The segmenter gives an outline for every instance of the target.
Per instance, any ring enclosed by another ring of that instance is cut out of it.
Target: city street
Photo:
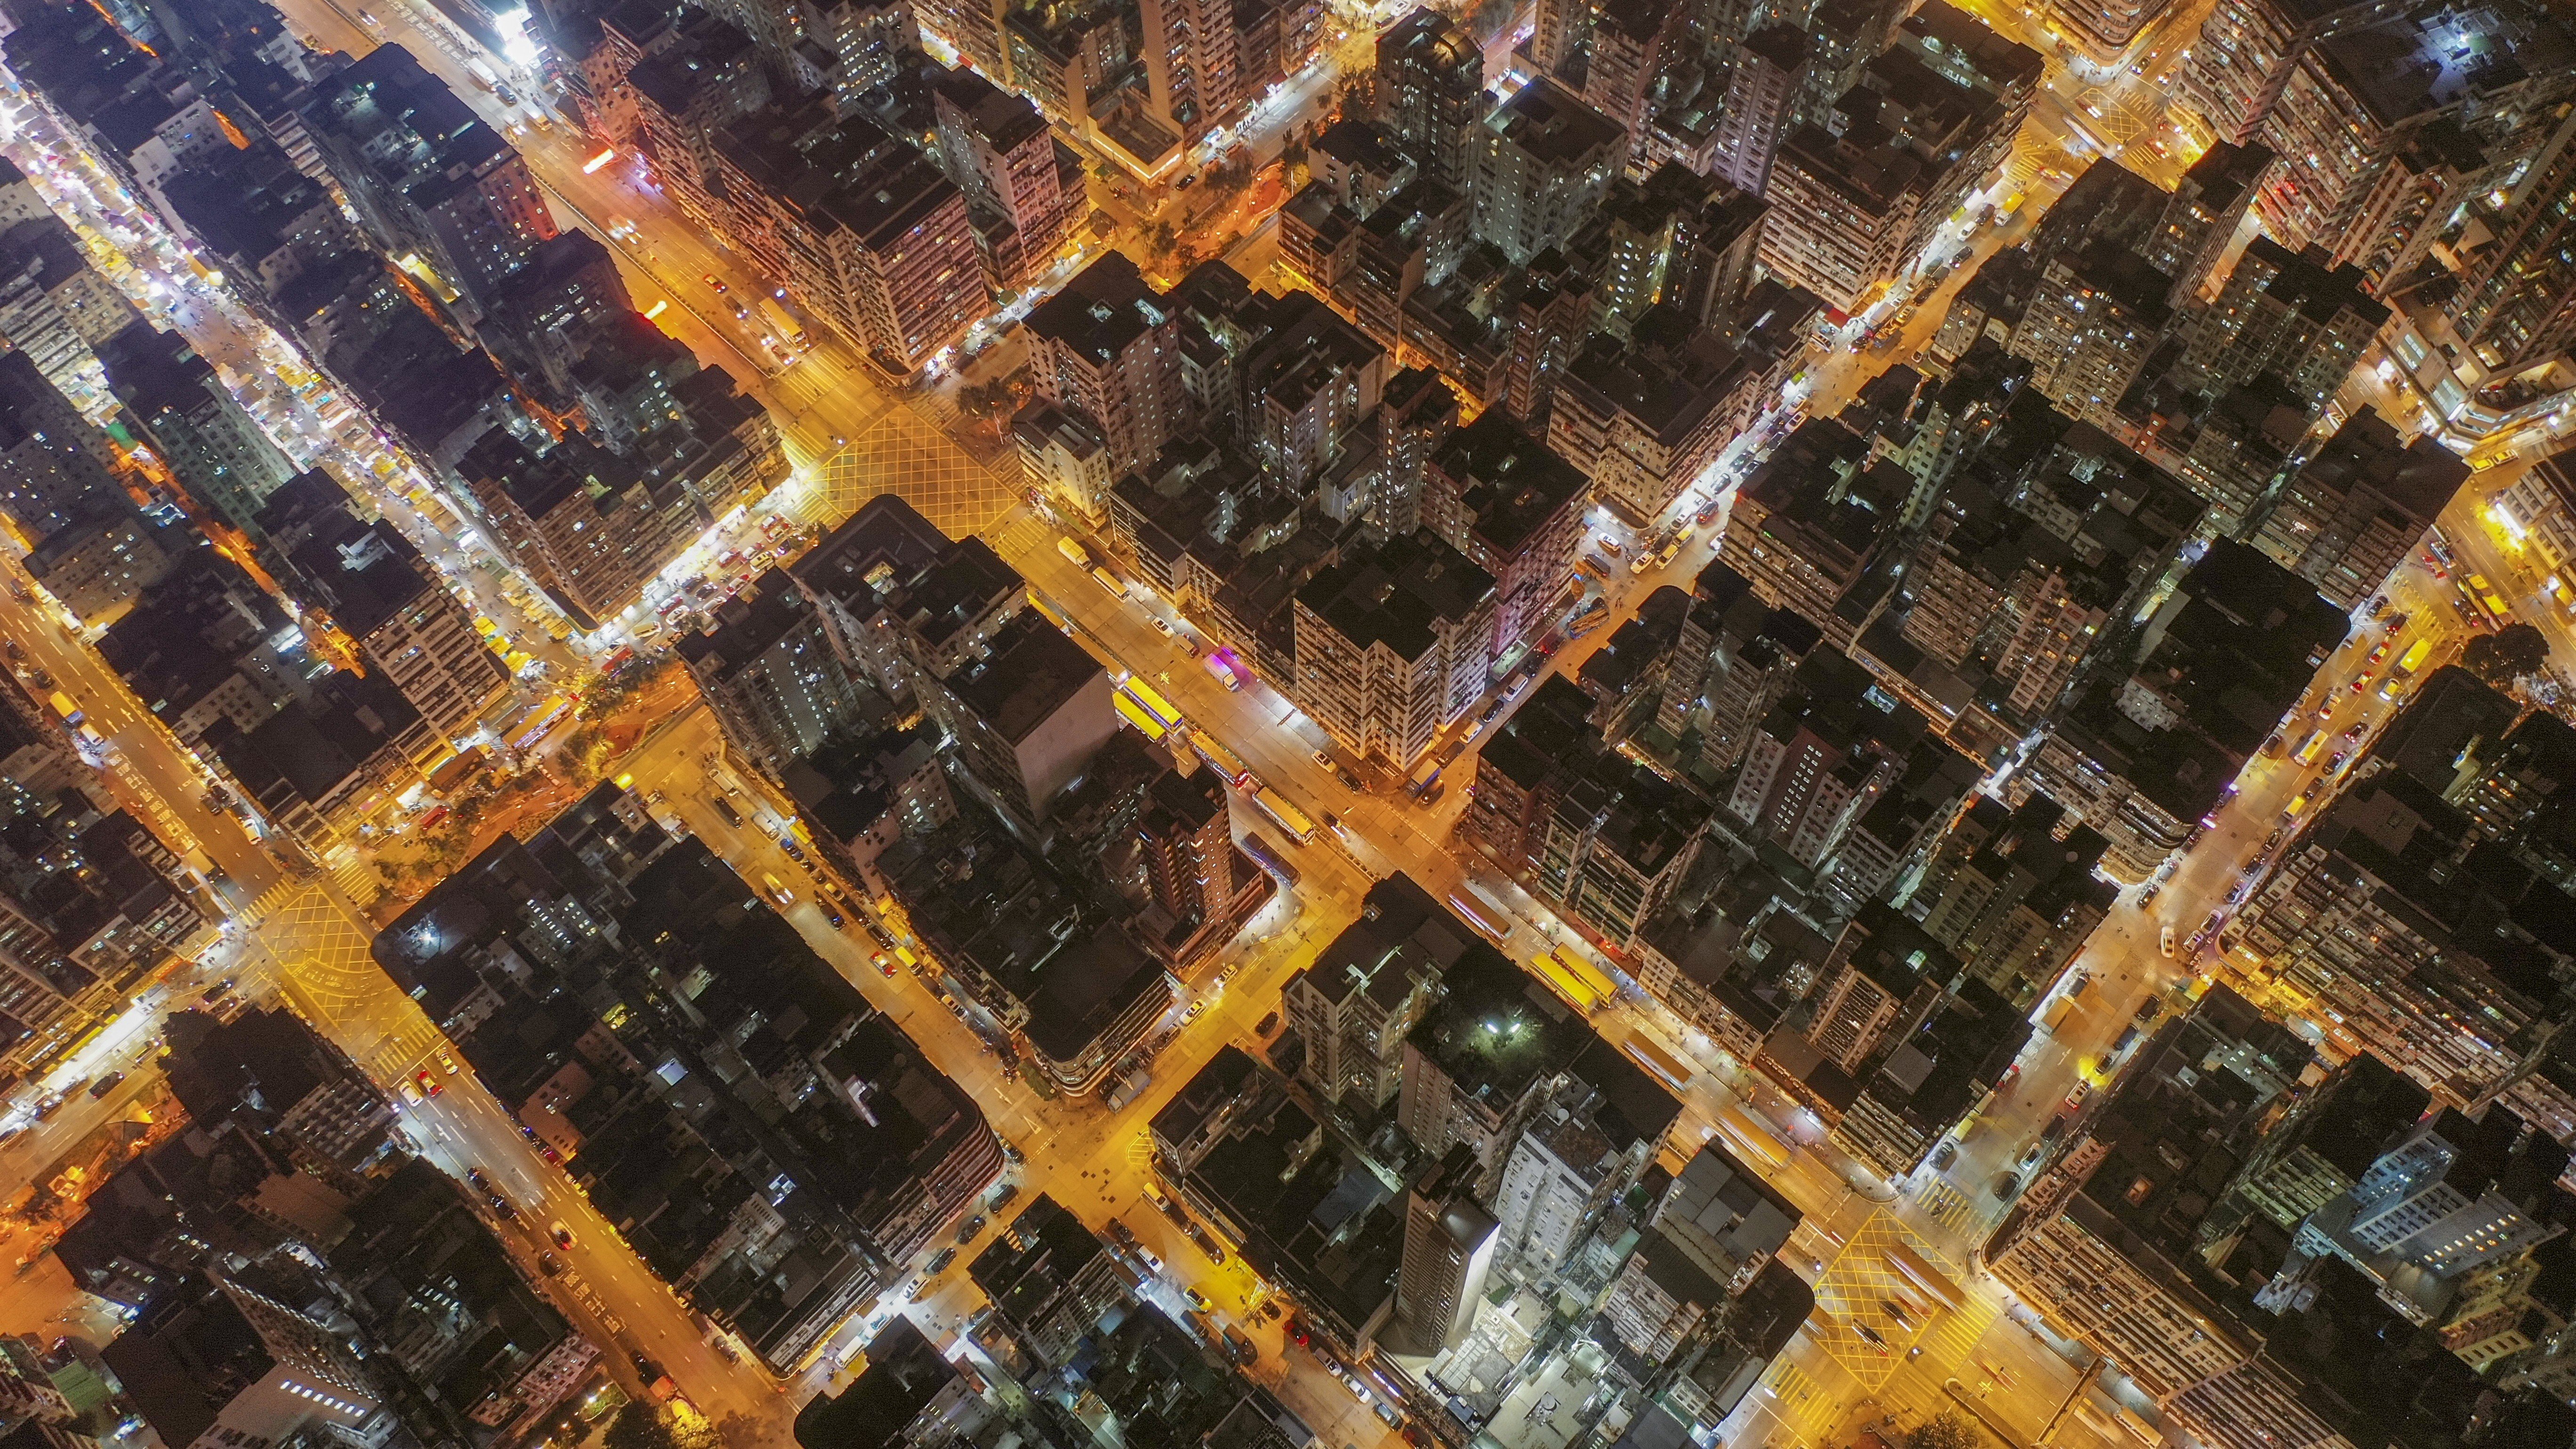
[[[773,407],[801,472],[770,508],[827,527],[878,492],[899,492],[951,534],[984,533],[1106,664],[1144,678],[1301,810],[1339,822],[1300,844],[1232,793],[1239,833],[1262,835],[1302,877],[1189,985],[1147,1089],[1120,1110],[1039,1093],[914,976],[879,974],[859,921],[837,931],[804,885],[789,915],[811,944],[968,1092],[1027,1159],[1007,1174],[1022,1202],[1047,1192],[1097,1228],[1121,1219],[1168,1265],[1159,1300],[1192,1285],[1261,1348],[1255,1372],[1330,1445],[1380,1449],[1392,1431],[1256,1309],[1267,1292],[1237,1260],[1217,1267],[1145,1200],[1150,1116],[1226,1043],[1250,1045],[1289,975],[1353,918],[1371,881],[1403,869],[1436,897],[1477,889],[1512,907],[1507,950],[1521,961],[1580,939],[1451,833],[1469,797],[1462,785],[1428,808],[1391,789],[1356,791],[1312,756],[1337,750],[1318,727],[1258,680],[1233,689],[1149,622],[1160,603],[1118,601],[1057,551],[1057,522],[1020,501],[1014,469],[985,470],[846,344],[819,327],[811,353],[782,367],[759,317],[734,318],[703,278],[758,297],[766,283],[641,180],[635,157],[585,170],[597,149],[564,124],[537,126],[471,81],[452,32],[390,0],[362,13],[329,0],[284,0],[295,29],[337,48],[400,40],[523,149],[565,224],[587,227],[615,252],[639,308],[667,301],[658,323]],[[2106,1080],[2105,1051],[2132,1022],[2220,964],[2163,955],[2159,935],[2199,933],[2283,829],[2292,800],[2309,816],[2326,804],[2327,750],[2302,763],[2261,757],[2147,909],[2133,886],[2076,962],[2090,983],[2054,1035],[2038,1036],[2004,1091],[1966,1127],[1952,1168],[1884,1185],[1844,1158],[1812,1117],[1631,987],[1594,1019],[1607,1040],[1645,1039],[1694,1069],[1664,1162],[1672,1170],[1712,1136],[1732,1143],[1808,1216],[1789,1254],[1823,1304],[1726,1432],[1731,1444],[1840,1445],[1860,1426],[1958,1408],[2016,1443],[2124,1444],[2082,1351],[2052,1339],[1977,1264],[1977,1248],[2010,1205],[2023,1155],[2079,1082]],[[34,1175],[152,1086],[142,1056],[160,1015],[239,972],[245,992],[282,995],[388,1088],[428,1071],[440,1095],[404,1108],[405,1132],[447,1172],[483,1171],[520,1212],[500,1229],[536,1280],[600,1344],[607,1369],[636,1389],[630,1351],[657,1358],[732,1445],[783,1445],[789,1417],[897,1310],[945,1338],[982,1304],[964,1269],[1014,1204],[908,1298],[914,1267],[783,1386],[703,1330],[471,1075],[444,1073],[439,1034],[366,954],[373,927],[350,900],[365,860],[318,869],[209,801],[205,771],[51,609],[0,594],[0,624],[100,732],[111,789],[187,857],[235,916],[230,932],[47,1081],[67,1086],[120,1066],[130,1078],[102,1100],[83,1095],[0,1149],[0,1169]],[[2052,58],[2046,95],[1990,202],[2021,190],[2027,203],[2007,224],[1946,232],[1940,246],[1971,254],[1885,349],[1818,356],[1801,388],[1811,414],[1828,415],[1874,374],[1920,349],[1976,261],[2021,238],[2089,150],[2126,146],[2126,161],[2169,185],[2191,152],[2153,82],[2205,7],[2192,5],[2161,23],[2108,85],[2089,86]],[[288,381],[264,420],[388,485],[379,498],[473,604],[564,675],[619,645],[650,605],[568,649],[459,540],[463,511],[422,488],[396,486],[278,363],[279,344],[182,287],[167,315],[233,373]],[[749,880],[806,878],[778,841],[787,815],[773,798],[737,827],[714,812],[714,717],[694,704],[671,713],[620,767]],[[2390,586],[2406,631],[2373,630],[2334,656],[2306,704],[2339,752],[2356,753],[2398,707],[2348,683],[2420,637],[2435,641],[2427,673],[2470,632],[2449,606],[2455,590],[2412,563]],[[1871,1312],[1891,1246],[1919,1254],[1952,1280],[1960,1299],[1890,1351],[1849,1327]],[[2576,646],[2564,612],[2533,604],[2537,576],[2475,513],[2514,473],[2500,468],[2464,491],[2449,537],[2563,648]],[[0,1328],[45,1334],[76,1324],[85,1306],[49,1258],[0,1295]],[[1662,584],[1688,585],[1718,547],[1715,526],[1702,530],[1667,568],[1608,580],[1612,626]],[[1256,155],[1330,104],[1332,70],[1322,66],[1285,86],[1254,127]],[[1267,217],[1232,250],[1258,282],[1277,241]],[[1566,644],[1549,666],[1571,676],[1616,630],[1604,626]],[[559,1278],[535,1270],[555,1221],[573,1234]],[[1987,2],[1978,13],[2015,34],[2027,16]],[[726,544],[720,535],[672,569],[685,578]],[[2350,1051],[2329,1024],[2308,1023],[2313,1038]]]

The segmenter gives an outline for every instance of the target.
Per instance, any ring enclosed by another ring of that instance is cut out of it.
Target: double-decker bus
[[[1262,783],[1254,792],[1253,799],[1257,808],[1301,845],[1310,841],[1317,830],[1314,821],[1272,787]]]

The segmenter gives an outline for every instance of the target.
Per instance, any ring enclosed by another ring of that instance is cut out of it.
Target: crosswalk
[[[1933,1178],[1925,1181],[1914,1193],[1926,1218],[1963,1240],[1973,1241],[1979,1235],[1986,1215],[1976,1200],[1944,1180]]]

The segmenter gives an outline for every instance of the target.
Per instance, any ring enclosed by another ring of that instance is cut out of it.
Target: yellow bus
[[[1677,1094],[1686,1090],[1690,1075],[1689,1070],[1653,1041],[1642,1035],[1632,1035],[1624,1045],[1628,1054]]]
[[[1148,710],[1123,691],[1113,695],[1113,704],[1120,717],[1151,741],[1160,743],[1168,733],[1167,727]]]
[[[1748,1165],[1766,1173],[1776,1173],[1787,1166],[1788,1152],[1773,1132],[1740,1105],[1730,1105],[1720,1114],[1717,1124],[1730,1149]]]
[[[1314,821],[1301,810],[1282,796],[1273,788],[1265,784],[1254,792],[1254,803],[1259,810],[1300,844],[1310,841],[1317,830]]]
[[[1203,758],[1239,788],[1248,788],[1254,776],[1241,760],[1204,730],[1193,729],[1188,732],[1189,741]]]
[[[1960,1309],[1964,1301],[1958,1288],[1947,1276],[1935,1270],[1918,1254],[1901,1242],[1891,1242],[1883,1250],[1882,1255],[1899,1277],[1955,1313]]]
[[[1135,703],[1162,723],[1166,731],[1179,727],[1182,715],[1172,704],[1141,677],[1131,676],[1122,684],[1122,691],[1133,699]]]
[[[1561,959],[1567,969],[1599,999],[1605,1002],[1616,998],[1619,993],[1618,987],[1605,973],[1570,948],[1561,953]]]
[[[1567,968],[1557,955],[1552,952],[1536,957],[1530,964],[1533,971],[1571,1005],[1588,1016],[1598,1009],[1602,999],[1587,988],[1580,977]]]

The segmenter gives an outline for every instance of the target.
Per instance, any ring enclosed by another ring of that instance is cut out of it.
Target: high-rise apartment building
[[[1154,112],[1168,123],[1186,146],[1236,118],[1246,100],[1234,7],[1225,0],[1137,0],[1149,101]]]
[[[1577,1066],[1546,1084],[1529,1109],[1506,1158],[1492,1201],[1498,1227],[1497,1259],[1525,1278],[1541,1278],[1565,1267],[1605,1206],[1635,1185],[1655,1155],[1678,1104],[1622,1058],[1594,1044]],[[1606,1080],[1607,1088],[1594,1086],[1586,1074]]]
[[[1494,625],[1498,649],[1505,648],[1536,626],[1572,571],[1590,492],[1586,476],[1517,425],[1505,410],[1489,409],[1470,424],[1451,433],[1432,450],[1425,462],[1419,521],[1492,578],[1496,601]]]
[[[2064,810],[2038,795],[2012,810],[1990,796],[1978,796],[1939,840],[1903,908],[1959,960],[1964,970],[2010,1000],[2025,1002],[2054,982],[2110,910],[2117,889],[2092,874],[2104,847],[2100,834],[2079,826],[2056,838]]]
[[[1937,1010],[1959,963],[1935,938],[1883,902],[1872,901],[1841,930],[1819,974],[1807,1038],[1818,1054],[1846,1072],[1855,1072],[1887,1042],[1903,1040]]]
[[[2464,1105],[2516,1069],[2517,1053],[2507,1045],[2544,1007],[2528,979],[2489,966],[2487,956],[2513,961],[2530,949],[2512,903],[2487,892],[2470,860],[2481,838],[2469,816],[2406,772],[2385,770],[2335,800],[2292,845],[2240,915],[2246,947],[2264,957],[2268,969],[2339,1017],[2334,1037],[2378,1054],[2449,1104]]]
[[[784,571],[774,569],[714,610],[714,627],[682,637],[675,650],[713,712],[729,746],[774,777],[782,775],[791,762],[814,751],[829,735],[859,719],[859,694],[849,672],[833,648],[819,611]]]
[[[1811,869],[1821,865],[1848,827],[1894,781],[1906,754],[1925,732],[1924,718],[1907,707],[1884,698],[1861,667],[1840,654],[1818,653],[1800,666],[1785,695],[1749,734],[1739,770],[1725,800],[1725,808],[1748,834],[1772,842]]]
[[[2112,0],[2108,3],[2081,3],[2077,0],[2051,0],[2043,12],[2051,33],[2068,37],[2091,64],[2098,67],[2119,64],[2138,37],[2170,8],[2171,0]]]
[[[1031,344],[1031,369],[1039,395],[1076,412],[1108,440],[1113,474],[1120,475],[1143,468],[1165,444],[1188,428],[1191,411],[1182,383],[1180,316],[1124,253],[1105,254],[1031,312],[1026,322]]]
[[[13,350],[27,353],[56,389],[72,400],[100,397],[105,385],[104,373],[94,348],[135,319],[134,309],[114,286],[88,265],[74,237],[60,221],[49,215],[16,223],[0,233],[0,338]]]
[[[2173,280],[2172,305],[2179,307],[2196,295],[2217,268],[2278,158],[2261,145],[2239,145],[2224,140],[2215,143],[2183,173],[2149,236],[2133,241],[2150,264]]]
[[[1530,42],[1536,73],[1542,77],[1559,77],[1572,73],[1597,19],[1598,7],[1594,0],[1541,0]]]
[[[1460,24],[1429,8],[1419,8],[1382,33],[1377,42],[1378,123],[1389,144],[1414,162],[1418,175],[1462,196],[1472,196],[1476,180],[1484,105],[1482,50]]]
[[[2329,267],[2322,247],[2294,253],[2259,235],[2248,244],[2214,302],[2192,314],[2186,326],[2186,359],[2214,392],[2247,383],[2262,375],[2278,378],[2316,414],[2324,411],[2390,314],[2388,308],[2368,295],[2363,274],[2352,266]]]
[[[365,663],[393,682],[433,731],[448,742],[464,738],[508,685],[509,673],[502,659],[475,630],[471,613],[407,539],[387,521],[369,525],[358,519],[337,480],[317,470],[302,475],[272,495],[257,517],[257,528],[281,559],[270,571],[312,610],[361,646]]]
[[[2096,671],[2026,766],[2022,777],[2105,837],[2105,869],[2119,880],[2140,881],[2185,840],[2300,697],[2351,626],[2345,611],[2317,596],[2313,588],[2246,545],[2221,539],[2184,576],[2141,657]]]
[[[1042,1191],[967,1265],[967,1273],[992,1302],[1005,1329],[1036,1362],[1054,1367],[1066,1364],[1089,1339],[1105,1312],[1129,1299],[1130,1284],[1117,1255],[1070,1210]]]
[[[1544,77],[1523,88],[1484,119],[1479,137],[1473,220],[1475,236],[1498,247],[1515,266],[1570,239],[1586,222],[1626,162],[1628,139],[1617,123],[1586,105],[1579,95]]]
[[[1674,62],[1697,47],[1688,27],[1696,15],[1689,4],[1643,3],[1597,7],[1581,95],[1588,106],[1621,128],[1628,136],[1627,164],[1637,164],[1647,152],[1653,130],[1651,123],[1661,82]]]
[[[1004,92],[982,77],[962,69],[940,73],[932,93],[939,149],[949,175],[965,190],[980,243],[998,287],[1016,290],[1042,274],[1074,231],[1086,207],[1078,160],[1068,170],[1068,152],[1058,144],[1044,118],[1025,98]]]
[[[509,434],[495,429],[458,461],[456,471],[493,523],[496,540],[585,629],[616,614],[639,595],[645,583],[701,531],[709,519],[678,477],[648,476],[631,461],[571,436],[542,455],[531,455]]]
[[[1461,1143],[1429,1168],[1407,1189],[1403,1249],[1398,1272],[1394,1310],[1397,1330],[1413,1351],[1434,1353],[1455,1345],[1472,1326],[1500,1243],[1500,1225],[1477,1200],[1474,1189],[1480,1173],[1473,1150]]]
[[[1920,208],[1921,161],[1900,149],[1865,144],[1878,138],[1868,134],[1840,137],[1811,123],[1794,129],[1779,143],[1769,167],[1764,195],[1772,210],[1761,243],[1761,262],[1773,273],[1812,292],[1839,311],[1851,308],[1865,291],[1897,270]]]
[[[982,655],[965,661],[924,689],[924,706],[959,745],[959,761],[971,783],[1023,832],[1034,833],[1046,823],[1053,798],[1074,781],[1118,727],[1108,673],[1086,650],[1034,610],[1020,614],[993,634]]]
[[[1465,714],[1485,692],[1496,648],[1494,579],[1446,543],[1425,534],[1351,551],[1315,575],[1298,592],[1293,606],[1295,675],[1289,693],[1341,746],[1400,772],[1409,770],[1441,731]]]
[[[103,433],[81,416],[24,353],[0,354],[0,508],[32,543],[84,521],[123,510],[127,497],[105,464],[107,445]]]
[[[2260,1217],[2285,1234],[2359,1182],[2388,1146],[2425,1116],[2430,1094],[2375,1056],[2364,1053],[2343,1064],[2323,1083],[2310,1090],[2258,1139],[2227,1187],[2222,1206],[2204,1225],[2199,1240],[2205,1245],[2236,1229],[2248,1217]]]
[[[2100,425],[2116,422],[2119,404],[2161,343],[2170,318],[2171,280],[2134,252],[2105,238],[2087,244],[2081,251],[2047,256],[2028,307],[2012,334],[2010,351],[2032,364],[2030,385],[2074,417]]]
[[[2381,590],[2392,572],[2416,552],[2424,535],[2468,478],[2470,465],[2428,435],[2403,445],[2394,429],[2374,411],[2354,414],[2314,455],[2286,476],[2253,534],[2254,546],[2311,584],[2327,599],[2345,609],[2357,609]]]
[[[916,146],[857,116],[838,118],[817,101],[793,112],[770,109],[736,122],[713,141],[732,238],[786,288],[806,314],[822,319],[895,373],[910,374],[961,337],[985,306],[987,294],[965,192]]]
[[[1185,777],[1167,771],[1152,778],[1137,814],[1135,829],[1153,906],[1132,929],[1177,970],[1187,969],[1208,950],[1226,941],[1270,893],[1269,880],[1235,847],[1226,788],[1213,770]]]
[[[1721,538],[1719,560],[1748,582],[1763,601],[1792,610],[1814,625],[1836,649],[1847,649],[1857,639],[1885,592],[1867,583],[1899,526],[1902,502],[1915,491],[1913,478],[1890,461],[1865,466],[1867,443],[1841,420],[1810,419],[1779,444],[1740,489],[1729,526]]]
[[[1728,75],[1724,102],[1711,143],[1712,173],[1744,191],[1765,195],[1772,162],[1787,134],[1808,65],[1810,41],[1807,31],[1787,25],[1770,25],[1745,38],[1736,49]]]
[[[2415,143],[2437,137],[2434,153],[2502,143],[2527,153],[2539,145],[2532,102],[2563,85],[2568,63],[2557,53],[2559,22],[2544,6],[2521,3],[2424,24],[2388,5],[2313,7],[2286,0],[2219,0],[2191,49],[2184,91],[2221,140],[2259,142],[2282,158],[2260,199],[2269,232],[2288,247],[2321,243],[2350,258],[2377,252],[2381,238],[2358,234],[2362,220],[2384,221],[2392,213],[2379,202],[2446,167]],[[2388,85],[2385,76],[2409,75],[2405,85]]]
[[[124,406],[126,418],[189,494],[236,526],[249,527],[265,500],[294,475],[294,468],[222,382],[215,370],[179,333],[160,331],[140,320],[100,345],[110,388]]]
[[[400,45],[383,45],[317,84],[305,120],[322,160],[381,250],[390,257],[410,257],[479,306],[489,305],[502,282],[557,230],[542,192],[518,153]]]
[[[2515,202],[2494,225],[2501,225],[2501,235],[2475,258],[2459,296],[2448,309],[2455,332],[2483,366],[2497,373],[2512,373],[2557,355],[2576,340],[2576,220],[2576,146],[2562,145],[2538,157],[2535,174],[2525,177],[2514,189]]]
[[[1405,1038],[1431,1003],[1442,975],[1468,944],[1460,923],[1401,871],[1371,887],[1358,920],[1346,928],[1309,964],[1290,975],[1282,994],[1282,1013],[1307,1047],[1300,1075],[1328,1102],[1350,1101],[1368,1112],[1383,1106],[1399,1087]]]
[[[626,74],[653,173],[662,190],[698,225],[718,229],[726,219],[721,205],[712,194],[720,168],[711,146],[718,131],[770,104],[771,90],[761,48],[740,28],[725,18],[699,11],[685,12],[681,24]]]
[[[1685,332],[1676,313],[1663,313],[1625,342],[1607,332],[1598,333],[1570,361],[1556,390],[1549,419],[1549,445],[1592,478],[1595,497],[1632,524],[1648,524],[1706,475],[1729,442],[1749,429],[1764,407],[1776,401],[1785,370],[1764,365],[1764,358],[1710,345],[1705,333]]]

